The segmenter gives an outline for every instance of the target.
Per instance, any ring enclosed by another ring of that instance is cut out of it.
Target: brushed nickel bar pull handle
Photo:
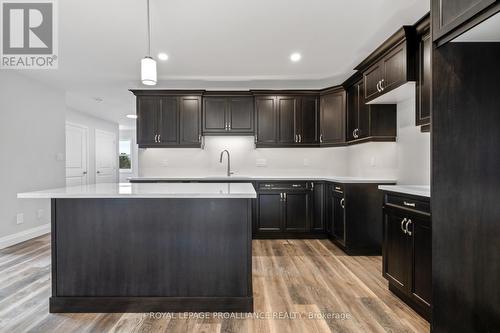
[[[412,207],[416,207],[416,204],[411,202],[403,201],[403,203],[405,206]]]

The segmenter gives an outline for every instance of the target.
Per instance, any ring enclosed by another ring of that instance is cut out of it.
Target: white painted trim
[[[90,178],[90,172],[89,165],[90,161],[89,160],[90,156],[90,152],[89,150],[90,146],[90,142],[89,127],[81,124],[72,122],[70,121],[66,121],[65,126],[65,138],[66,140],[67,132],[67,126],[71,126],[83,129],[85,131],[86,141],[85,143],[86,147],[86,169],[87,173],[86,178],[86,184],[87,184],[91,183]],[[66,166],[65,168],[65,176],[66,174]]]
[[[15,234],[5,236],[0,239],[0,250],[23,242],[36,237],[49,233],[51,229],[50,223],[48,223],[43,225],[26,230],[19,232]]]

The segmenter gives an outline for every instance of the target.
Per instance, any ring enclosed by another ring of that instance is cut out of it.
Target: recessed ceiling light
[[[125,116],[128,118],[131,119],[137,119],[137,115],[133,114],[129,114]]]
[[[290,56],[290,60],[294,62],[297,62],[301,60],[301,54],[299,53],[292,53]]]
[[[158,59],[162,60],[163,61],[169,60],[167,59],[169,58],[168,55],[165,53],[159,53],[158,55]]]

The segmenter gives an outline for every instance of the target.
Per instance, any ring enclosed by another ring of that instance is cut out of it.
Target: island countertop
[[[377,187],[383,191],[393,192],[412,195],[430,198],[430,186],[428,185],[381,185]]]
[[[103,183],[101,184],[96,184],[73,186],[30,192],[20,193],[16,197],[24,199],[51,199],[74,198],[256,198],[256,192],[251,183],[133,183]]]

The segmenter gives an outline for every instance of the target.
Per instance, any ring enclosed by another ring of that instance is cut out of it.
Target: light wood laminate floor
[[[429,332],[429,324],[388,290],[387,283],[381,274],[381,257],[347,256],[328,240],[253,240],[253,278],[255,309],[255,318],[225,318],[214,316],[191,318],[185,316],[172,318],[167,314],[61,314],[48,314],[48,301],[50,294],[50,236],[46,235],[0,251],[0,332],[207,332]]]

